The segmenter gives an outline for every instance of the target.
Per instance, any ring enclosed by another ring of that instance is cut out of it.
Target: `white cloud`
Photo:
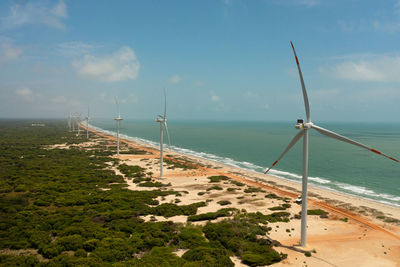
[[[32,101],[34,100],[34,96],[33,91],[29,88],[23,87],[25,88],[18,89],[16,90],[16,94],[22,98],[23,100],[28,101]]]
[[[218,96],[216,95],[214,91],[210,91],[211,97],[211,101],[216,102],[217,102],[217,103],[222,101],[222,99]]]
[[[73,42],[68,42],[59,44],[57,48],[58,51],[63,55],[69,57],[75,57],[82,56],[82,55],[90,53],[91,51],[99,46],[82,42],[76,41],[71,41]]]
[[[23,53],[23,49],[21,47],[13,46],[13,45],[12,41],[7,40],[3,42],[0,42],[0,66],[7,62],[12,61],[18,58]]]
[[[85,77],[97,80],[108,82],[113,82],[127,80],[131,79],[132,80],[136,79],[139,71],[140,65],[134,51],[129,47],[122,47],[117,51],[110,55],[101,58],[90,55],[85,55],[83,59],[79,60],[73,61],[72,65],[76,68],[79,74]]]
[[[170,77],[168,81],[168,82],[172,84],[176,84],[180,82],[182,79],[179,75],[174,75]]]
[[[353,61],[347,61],[339,64],[335,66],[332,70],[335,76],[341,79],[360,81],[392,82],[400,82],[400,56],[395,56],[391,57],[387,56],[381,56],[375,58],[371,60]]]
[[[53,6],[51,1],[27,1],[26,3],[13,5],[10,9],[10,14],[2,19],[2,24],[3,28],[14,28],[29,24],[34,24],[45,25],[49,27],[61,29],[65,29],[65,25],[61,20],[67,18],[67,7],[65,3],[61,0]]]

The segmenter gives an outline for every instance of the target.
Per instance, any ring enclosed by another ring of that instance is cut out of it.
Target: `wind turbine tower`
[[[118,115],[119,116],[113,119],[116,120],[117,136],[117,156],[119,156],[119,131],[120,123],[122,120],[121,116],[120,115],[120,111],[119,104],[117,98],[118,97],[115,97],[115,101],[117,106]]]
[[[78,132],[78,136],[80,136],[80,129],[81,117],[81,113],[80,113],[77,118],[77,122]]]
[[[89,115],[90,111],[90,107],[88,105],[88,111],[86,119],[86,135],[87,139],[89,139],[88,128],[89,119],[90,119]]]
[[[168,139],[170,145],[170,139],[168,131],[167,123],[166,110],[166,93],[164,88],[164,115],[158,115],[155,121],[160,123],[160,178],[164,177],[163,176],[163,130],[165,127],[165,129]]]
[[[398,160],[392,157],[386,155],[379,151],[343,136],[323,128],[316,125],[311,122],[309,103],[305,85],[298,58],[297,57],[294,46],[291,41],[291,44],[294,55],[296,61],[300,79],[304,101],[306,114],[306,122],[302,119],[298,119],[295,128],[301,131],[297,134],[296,134],[282,154],[279,157],[265,172],[266,173],[277,164],[280,159],[303,137],[303,161],[302,165],[303,169],[302,180],[302,200],[301,223],[301,240],[300,245],[304,247],[306,246],[307,216],[307,203],[308,175],[308,139],[309,135],[308,131],[313,129],[322,134],[328,137],[335,139],[357,146],[361,147],[377,154],[381,155],[394,161],[399,162]]]
[[[72,127],[72,131],[75,132],[75,125],[76,119],[76,115],[72,115],[71,119]]]
[[[72,120],[71,115],[71,111],[69,114],[68,120],[68,124],[69,132],[71,132],[71,118]]]

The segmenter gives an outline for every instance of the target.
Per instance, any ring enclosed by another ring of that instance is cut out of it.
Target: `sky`
[[[116,114],[115,96],[119,99],[121,114],[124,119],[143,120],[153,119],[163,111],[163,91],[166,87],[169,120],[294,121],[305,117],[304,106],[296,64],[290,44],[293,40],[301,66],[310,101],[311,117],[313,121],[336,122],[400,122],[400,1],[362,0],[236,0],[128,1],[72,0],[50,1],[2,0],[0,4],[0,118],[66,118],[70,112],[86,114],[89,105],[91,118],[113,118]]]

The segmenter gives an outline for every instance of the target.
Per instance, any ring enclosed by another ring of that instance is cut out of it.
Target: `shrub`
[[[245,193],[249,193],[262,192],[266,192],[260,188],[250,187],[247,188],[244,190]]]
[[[228,254],[226,250],[219,248],[213,248],[203,246],[205,247],[197,247],[189,250],[183,254],[182,258],[188,261],[196,263],[200,266],[205,266],[226,267],[233,267],[234,265],[230,259]]]
[[[138,186],[143,187],[159,187],[168,186],[167,184],[163,184],[159,182],[144,182],[139,184],[138,185]]]
[[[76,234],[75,235],[65,236],[66,237],[61,237],[57,240],[57,244],[63,248],[63,250],[71,250],[75,251],[75,250],[83,248],[83,240],[81,236]]]
[[[217,203],[222,206],[226,205],[231,204],[231,202],[226,200],[220,200],[222,201],[218,201]]]
[[[231,215],[231,211],[237,210],[233,208],[224,208],[226,209],[221,209],[216,212],[210,212],[201,214],[193,215],[190,216],[186,219],[189,221],[198,221],[209,220],[213,220],[220,217],[226,217]]]
[[[206,191],[217,190],[223,190],[220,186],[215,185],[206,189],[208,190]]]
[[[79,249],[75,251],[74,256],[77,257],[87,257],[87,252],[83,249]]]
[[[246,184],[233,180],[231,180],[231,183],[237,186],[243,186]]]
[[[307,210],[307,215],[324,215],[329,213],[325,211],[320,209],[314,209],[310,210]]]
[[[230,179],[226,176],[222,175],[218,176],[211,176],[207,178],[210,180],[209,183],[215,183],[219,182],[223,180],[227,180]]]

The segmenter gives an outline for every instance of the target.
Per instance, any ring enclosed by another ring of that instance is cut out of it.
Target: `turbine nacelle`
[[[297,119],[297,124],[296,122],[295,128],[299,130],[304,129],[308,129],[312,128],[313,124],[311,122],[305,123],[303,119]]]

